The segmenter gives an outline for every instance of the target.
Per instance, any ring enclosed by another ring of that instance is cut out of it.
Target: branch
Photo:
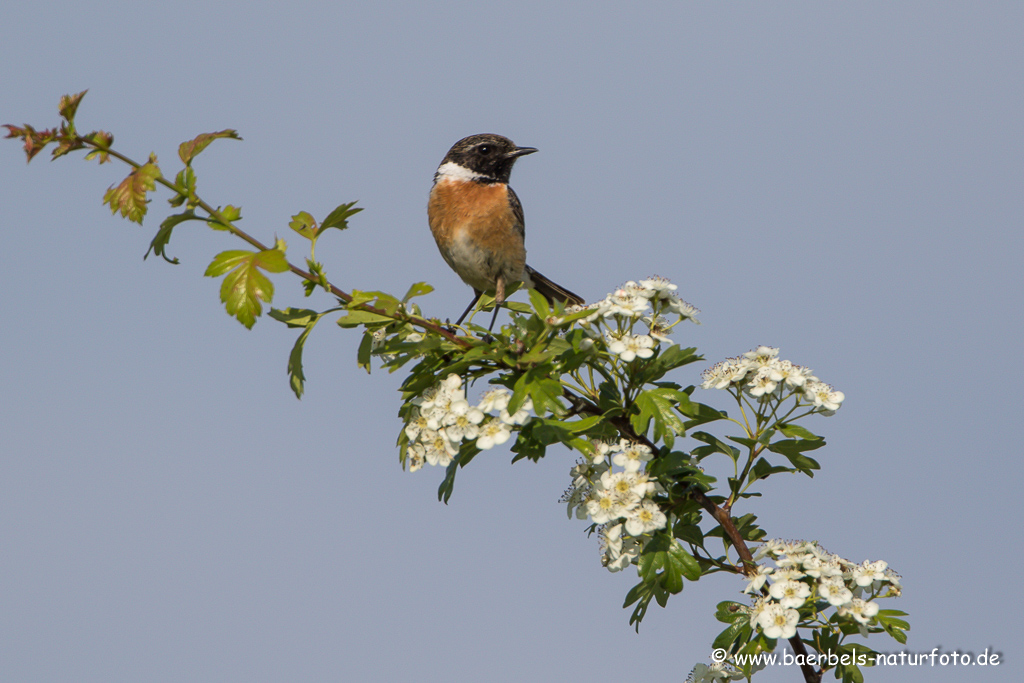
[[[421,317],[405,314],[397,316],[363,302],[354,309],[404,321],[435,333],[464,348],[469,348],[473,345],[465,338],[458,336],[441,326]],[[194,196],[195,205],[203,209],[213,219],[233,234],[260,251],[267,251],[268,247],[226,219],[219,211],[197,196]],[[142,165],[130,158],[110,148],[101,147],[91,140],[80,136],[75,136],[75,142],[82,146],[100,150],[136,169],[141,168]],[[188,200],[192,200],[184,189],[167,180],[161,173],[155,180],[176,194]],[[330,293],[346,304],[352,301],[353,296],[327,281],[326,286]],[[308,281],[320,285],[320,279],[288,262],[289,271]]]

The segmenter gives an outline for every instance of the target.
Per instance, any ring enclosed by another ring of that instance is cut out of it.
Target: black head
[[[451,148],[442,162],[442,166],[450,162],[468,169],[486,180],[508,183],[513,165],[520,156],[536,152],[537,148],[527,147],[517,147],[510,139],[494,134],[479,134],[463,138]]]

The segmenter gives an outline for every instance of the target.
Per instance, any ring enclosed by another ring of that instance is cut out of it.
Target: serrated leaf
[[[161,177],[161,173],[157,165],[156,155],[151,154],[148,162],[132,171],[119,185],[110,187],[103,197],[103,203],[109,205],[113,214],[120,212],[122,216],[133,222],[141,224],[147,211],[147,192],[155,190],[155,180]]]
[[[422,296],[428,294],[435,290],[432,286],[424,282],[421,282],[412,284],[402,300],[402,303],[406,303],[415,297]]]
[[[201,134],[192,140],[179,144],[179,156],[182,162],[187,165],[191,164],[192,160],[215,140],[225,138],[238,140],[242,139],[235,130],[230,129],[226,129],[218,132]]]
[[[312,240],[317,235],[318,229],[316,222],[312,215],[304,211],[302,211],[297,214],[292,216],[292,220],[289,223],[289,228],[307,239]]]
[[[225,305],[227,312],[248,328],[253,326],[256,318],[262,313],[262,301],[271,303],[273,295],[273,284],[261,271],[282,272],[289,268],[286,258],[281,251],[274,249],[257,252],[242,250],[225,251],[215,257],[205,272],[206,276],[214,277],[226,274],[222,283],[220,292],[221,300]]]
[[[533,402],[534,412],[539,416],[549,412],[557,415],[565,411],[560,399],[563,391],[560,383],[556,380],[546,377],[541,377],[528,383],[527,389]],[[535,376],[535,372],[531,370],[528,374]]]
[[[195,215],[193,211],[189,210],[182,213],[173,215],[168,217],[162,222],[158,231],[151,242],[150,247],[144,256],[144,260],[147,259],[150,252],[162,257],[171,264],[179,264],[178,258],[169,258],[166,254],[166,247],[169,242],[174,227],[183,222],[190,220],[199,220]]]
[[[325,218],[320,227],[321,232],[329,228],[337,228],[343,230],[347,228],[347,219],[364,209],[355,207],[356,202],[349,202],[351,203],[342,204],[337,207]]]
[[[402,303],[392,295],[381,292],[377,292],[375,303],[375,307],[384,311],[389,315],[394,315]]]
[[[301,399],[304,392],[304,383],[305,379],[302,361],[302,356],[304,349],[304,345],[310,333],[318,321],[319,315],[311,320],[297,338],[289,355],[287,370],[289,377],[289,383],[297,398]]]
[[[675,434],[683,434],[685,430],[684,422],[674,413],[675,407],[680,400],[689,402],[689,397],[679,391],[666,388],[657,388],[640,392],[634,402],[639,412],[630,416],[631,423],[638,434],[646,434],[652,420],[654,424],[653,433],[654,441],[663,441],[670,449],[674,444]]]

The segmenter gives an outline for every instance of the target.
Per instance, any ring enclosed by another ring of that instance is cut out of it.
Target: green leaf
[[[235,207],[229,204],[222,208],[218,208],[218,212],[225,221],[231,222],[236,221],[241,219],[241,210],[239,207]]]
[[[374,332],[371,330],[366,330],[363,334],[357,354],[357,362],[358,366],[366,370],[369,375],[371,371],[371,365],[370,363]]]
[[[289,307],[285,309],[271,309],[268,315],[274,319],[284,323],[291,328],[308,327],[312,322],[314,325],[322,314],[310,309],[298,309]]]
[[[542,320],[547,318],[551,312],[550,306],[546,298],[541,293],[534,289],[529,289],[528,293],[533,309]]]
[[[637,633],[639,632],[639,626],[645,615],[651,601],[657,590],[656,584],[652,584],[645,582],[641,582],[635,586],[628,592],[624,602],[623,609],[636,602],[637,605],[630,617],[629,624],[634,626]]]
[[[674,344],[665,348],[655,357],[648,361],[638,375],[638,380],[643,383],[651,383],[658,380],[671,370],[703,359],[703,357],[697,354],[695,347],[685,348]]]
[[[749,616],[744,619],[739,619],[733,622],[714,639],[712,646],[713,649],[723,649],[730,652],[734,643],[745,643],[749,638],[752,633],[752,629],[750,625]]]
[[[240,140],[242,139],[235,130],[230,129],[226,129],[218,132],[201,134],[192,140],[179,144],[179,156],[183,163],[187,165],[191,164],[192,160],[216,139],[224,138]]]
[[[709,433],[701,431],[692,433],[691,437],[709,444],[710,450],[703,447],[694,449],[693,453],[698,459],[702,459],[712,452],[717,452],[725,454],[735,461],[739,458],[740,453],[739,449],[729,445]]]
[[[683,590],[683,577],[693,580],[699,579],[702,572],[695,558],[683,549],[681,545],[667,534],[659,534],[646,544],[637,561],[639,575],[649,582],[656,580],[667,593],[676,594]]]
[[[453,492],[455,478],[459,463],[459,456],[455,456],[446,469],[446,473],[444,478],[438,489],[438,500],[447,504]]]
[[[725,411],[721,411],[701,403],[692,400],[686,404],[680,402],[678,409],[682,414],[690,419],[686,421],[685,426],[687,430],[699,425],[723,419],[727,419],[728,415]]]
[[[768,446],[769,450],[781,454],[787,458],[796,469],[813,478],[813,471],[820,469],[819,463],[813,459],[802,455],[802,451],[814,450],[825,445],[824,439],[799,439],[797,440],[785,440],[774,442]]]
[[[759,458],[751,469],[748,479],[748,482],[752,483],[760,479],[764,479],[772,474],[784,472],[790,472],[789,468],[782,466],[773,466],[763,457]]]
[[[316,323],[315,321],[304,329],[297,338],[290,353],[287,366],[287,370],[289,377],[289,383],[297,398],[301,399],[304,392],[304,384],[305,378],[303,370],[302,357],[305,342]]]
[[[630,420],[634,429],[641,435],[646,434],[652,420],[654,424],[653,437],[656,442],[664,440],[665,444],[670,448],[674,445],[675,434],[683,435],[685,428],[684,423],[674,412],[675,407],[679,401],[689,402],[689,397],[682,392],[666,388],[657,388],[640,392],[634,402],[639,412],[631,415]]]
[[[109,205],[113,214],[120,212],[123,217],[131,221],[141,224],[147,211],[147,192],[155,190],[155,180],[161,177],[161,173],[157,165],[156,155],[151,154],[147,163],[133,170],[119,185],[110,187],[104,195],[103,203]]]
[[[724,601],[717,604],[715,618],[722,623],[734,623],[738,620],[745,620],[749,621],[749,615],[747,606],[737,602],[731,601]]]
[[[702,547],[704,543],[704,538],[703,533],[699,526],[695,524],[687,524],[679,523],[673,529],[673,533],[676,538],[682,541],[688,542],[694,546]]]
[[[358,310],[349,310],[347,314],[338,319],[337,324],[344,328],[348,328],[375,323],[392,322],[393,318],[374,313],[368,311]]]
[[[558,381],[549,377],[541,377],[530,382],[527,387],[529,394],[532,399],[535,413],[540,417],[548,412],[558,415],[563,413],[564,407],[560,400],[562,393],[562,386]],[[534,376],[540,374],[537,370],[531,370],[527,375]]]
[[[177,175],[175,179],[175,185],[178,191],[174,196],[168,199],[168,203],[173,207],[177,207],[189,202],[188,209],[193,209],[196,201],[195,192],[197,179],[192,168],[187,166],[181,171]]]
[[[312,240],[316,237],[318,229],[316,222],[312,215],[307,212],[303,211],[291,217],[293,218],[289,223],[289,228],[307,239]]]
[[[227,312],[248,328],[254,326],[255,318],[262,314],[261,300],[270,304],[273,296],[273,284],[261,271],[282,272],[288,269],[288,264],[283,252],[275,248],[258,252],[239,250],[225,251],[215,257],[205,272],[206,276],[215,277],[226,274],[222,283],[220,292],[221,300],[225,305]]]
[[[402,303],[406,303],[414,297],[423,296],[435,290],[432,286],[424,282],[420,282],[418,283],[414,283],[409,289],[401,301]]]
[[[169,242],[174,227],[183,222],[190,220],[200,220],[191,209],[182,213],[169,216],[162,222],[158,231],[151,242],[150,247],[144,256],[144,261],[151,252],[162,257],[171,264],[178,264],[179,260],[176,258],[170,259],[166,254],[166,247]]]
[[[796,439],[821,440],[823,437],[818,436],[801,426],[794,424],[779,424],[779,430],[786,436]]]
[[[320,227],[320,232],[330,228],[337,228],[343,230],[347,228],[347,219],[364,209],[360,208],[354,208],[357,202],[351,202],[346,204],[342,204],[337,207],[325,218]]]

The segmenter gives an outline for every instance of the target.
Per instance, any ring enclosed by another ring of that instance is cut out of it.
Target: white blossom
[[[620,452],[615,455],[612,460],[615,465],[622,467],[628,472],[637,472],[647,462],[651,460],[653,456],[650,448],[646,445],[627,441],[624,438],[620,444]]]
[[[803,604],[811,592],[810,587],[805,582],[794,580],[789,580],[785,581],[779,581],[772,584],[769,589],[769,594],[778,601],[781,606],[785,608],[798,608]]]
[[[511,397],[511,392],[507,389],[503,387],[496,387],[485,392],[481,397],[477,407],[482,412],[487,413],[504,410],[507,406]]]
[[[758,623],[761,627],[766,637],[774,639],[787,639],[795,635],[799,616],[797,610],[784,608],[780,603],[768,602],[758,616]]]
[[[650,358],[654,353],[653,349],[655,345],[653,339],[648,335],[624,335],[620,337],[612,337],[608,344],[608,348],[609,352],[617,355],[625,362],[629,362],[639,357],[643,359]]]
[[[508,425],[498,419],[493,418],[480,427],[479,432],[479,436],[476,441],[476,446],[482,450],[487,450],[496,445],[500,445],[508,441],[511,435]]]
[[[652,532],[665,527],[667,520],[666,516],[653,501],[646,501],[638,507],[633,509],[627,516],[625,526],[627,532],[634,536]]]
[[[476,439],[479,433],[479,425],[485,416],[478,408],[471,406],[465,399],[461,399],[451,403],[450,410],[444,418],[445,432],[450,440],[457,443],[464,439],[471,440]]]
[[[846,585],[842,578],[835,576],[821,579],[818,583],[818,593],[833,606],[841,606],[849,602],[853,599],[853,594]]]
[[[865,601],[859,598],[853,598],[850,602],[839,607],[837,611],[839,616],[851,616],[858,622],[862,624],[866,624],[878,613],[879,609],[878,604],[872,601]]]

